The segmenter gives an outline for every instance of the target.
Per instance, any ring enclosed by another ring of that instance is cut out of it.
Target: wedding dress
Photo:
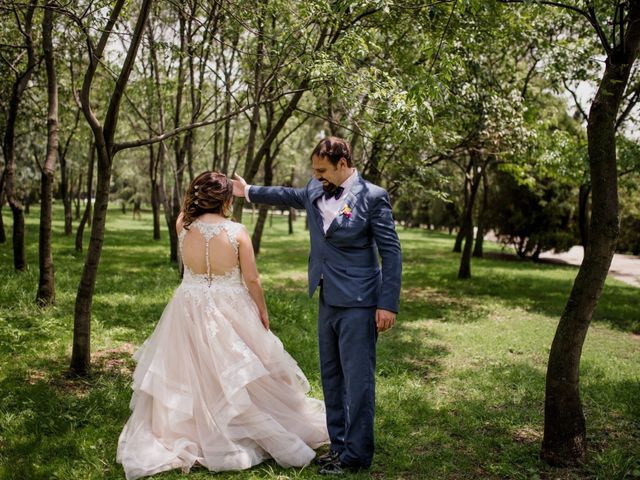
[[[152,334],[134,355],[137,365],[133,375],[133,394],[130,405],[132,413],[119,438],[116,460],[123,465],[128,480],[175,468],[188,471],[196,462],[213,471],[246,469],[272,457],[282,467],[307,465],[315,456],[313,449],[328,442],[323,402],[305,396],[309,389],[308,381],[293,358],[285,351],[279,339],[262,325],[257,308],[242,280],[238,257],[237,235],[243,226],[228,220],[214,224],[197,220],[179,234],[179,245],[184,264],[184,277]]]

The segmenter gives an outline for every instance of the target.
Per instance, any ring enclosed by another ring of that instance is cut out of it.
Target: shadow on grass
[[[473,278],[466,280],[457,280],[459,255],[443,249],[446,244],[442,234],[423,232],[422,239],[429,242],[429,250],[419,248],[420,231],[411,234],[419,240],[403,250],[404,261],[403,284],[411,287],[404,291],[401,303],[403,310],[413,317],[420,312],[429,317],[446,321],[465,322],[484,317],[487,311],[487,303],[498,302],[508,307],[518,307],[533,312],[559,318],[564,308],[577,273],[577,267],[569,265],[540,264],[527,261],[517,261],[486,259],[472,259]],[[592,321],[609,325],[616,329],[627,332],[640,333],[640,289],[613,281],[607,281]],[[416,292],[421,293],[422,298],[416,298]],[[441,248],[433,249],[434,245]]]
[[[588,441],[588,458],[586,464],[576,469],[559,469],[550,467],[539,459],[543,428],[544,372],[522,362],[505,365],[483,366],[454,373],[452,379],[440,379],[434,383],[424,382],[423,387],[399,396],[393,388],[387,388],[378,398],[377,406],[378,424],[378,455],[375,462],[375,470],[382,478],[459,479],[519,479],[542,478],[567,479],[600,478],[624,478],[640,465],[639,412],[634,407],[639,384],[631,382],[592,381],[583,389],[586,415],[589,420]],[[449,402],[434,404],[431,400],[441,389],[451,389]],[[405,382],[419,381],[414,372]],[[606,402],[607,410],[602,412],[600,401]]]
[[[130,360],[127,356],[107,355],[94,364],[92,375],[82,379],[66,377],[66,362],[62,359],[48,359],[34,362],[28,371],[13,370],[7,373],[0,383],[0,389],[6,393],[0,401],[0,413],[3,427],[1,460],[5,465],[3,479],[98,478],[94,475],[83,474],[99,465],[109,465],[105,470],[119,469],[114,463],[115,455],[115,442],[128,414]],[[113,365],[126,365],[123,372]]]

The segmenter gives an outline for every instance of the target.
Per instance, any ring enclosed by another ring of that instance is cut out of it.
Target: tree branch
[[[574,6],[565,4],[560,2],[541,0],[539,0],[535,3],[552,6],[568,10],[577,13],[587,19],[597,33],[603,47],[608,55],[612,51],[611,47],[596,17],[593,7],[589,7],[587,11]],[[525,0],[497,0],[498,2],[507,4],[516,3],[530,3]]]
[[[563,84],[566,90],[569,91],[573,98],[576,106],[584,121],[588,121],[588,116],[587,114],[582,107],[577,97],[577,95],[575,91],[568,86],[566,81],[567,80],[563,79]]]

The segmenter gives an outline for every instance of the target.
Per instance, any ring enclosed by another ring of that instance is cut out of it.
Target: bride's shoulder
[[[226,228],[232,233],[238,234],[242,232],[246,232],[246,227],[241,223],[234,221],[230,219],[227,219],[224,223]]]

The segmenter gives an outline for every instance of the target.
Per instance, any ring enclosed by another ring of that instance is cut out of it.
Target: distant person
[[[311,243],[308,268],[309,296],[320,286],[318,326],[320,365],[328,428],[331,441],[330,451],[317,460],[320,475],[337,475],[370,467],[374,452],[374,404],[376,349],[377,336],[394,325],[398,309],[401,280],[401,251],[387,191],[362,179],[352,163],[350,148],[345,140],[330,136],[319,142],[310,156],[314,177],[303,188],[250,186],[239,176],[234,183],[234,195],[247,198],[250,202],[306,209]],[[378,261],[379,255],[383,261],[381,270]]]
[[[196,463],[214,471],[247,469],[271,457],[283,467],[303,467],[316,457],[313,449],[328,442],[323,402],[306,396],[310,384],[294,360],[284,349],[282,343],[269,329],[269,318],[249,235],[243,226],[228,219],[232,198],[232,181],[218,172],[204,172],[194,179],[186,192],[182,211],[176,225],[185,275],[152,334],[134,356],[138,363],[133,375],[132,413],[119,438],[117,456],[129,480],[176,468],[187,471]]]
[[[136,219],[140,220],[142,219],[141,214],[141,201],[139,198],[135,198],[133,202],[133,219],[136,220]]]

